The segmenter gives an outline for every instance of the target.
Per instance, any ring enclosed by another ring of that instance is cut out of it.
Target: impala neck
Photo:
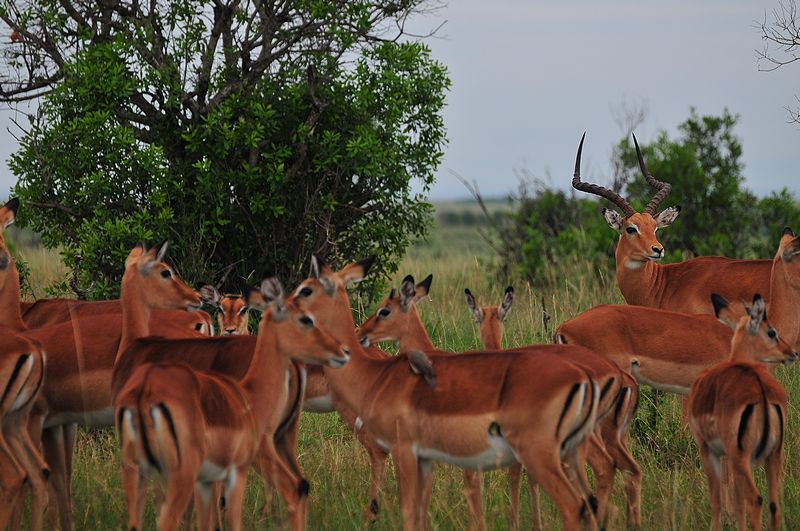
[[[775,256],[770,281],[769,307],[768,312],[770,321],[779,334],[788,344],[796,347],[800,346],[800,321],[797,317],[797,310],[800,305],[800,286],[792,285],[787,275],[780,256]]]
[[[483,320],[492,320],[481,325],[481,340],[484,346],[484,348],[492,350],[498,350],[502,349],[503,324],[499,322],[490,322],[497,320],[493,317],[486,316]]]
[[[398,348],[400,353],[406,353],[413,350],[428,351],[437,350],[432,342],[424,325],[417,311],[416,305],[412,303],[409,313],[406,326],[404,330],[398,332]]]
[[[115,363],[119,360],[119,356],[130,348],[137,339],[149,336],[149,323],[152,310],[143,297],[137,281],[138,277],[136,271],[126,272],[121,284],[120,302],[122,310],[122,325],[121,338]]]
[[[658,307],[653,301],[657,290],[657,286],[660,275],[660,265],[650,260],[645,261],[635,260],[629,256],[622,240],[621,235],[615,253],[616,261],[616,278],[620,291],[628,304]]]
[[[254,411],[265,411],[274,402],[279,394],[286,394],[286,370],[290,368],[291,362],[290,357],[281,354],[278,344],[278,333],[275,329],[277,324],[265,313],[260,323],[255,350],[246,373],[240,381],[241,387],[245,392],[250,405]],[[256,415],[260,422],[267,421],[267,415]]]
[[[369,353],[362,348],[356,332],[349,300],[344,289],[339,288],[335,294],[337,307],[335,312],[328,316],[327,323],[320,320],[320,324],[334,336],[336,340],[349,348],[351,353],[349,362],[342,368],[333,369],[326,365],[323,366],[323,371],[335,394],[339,398],[349,407],[360,414],[363,400],[373,386],[381,377],[386,364],[392,362],[391,357],[380,357]],[[368,400],[366,405],[372,402]]]
[[[23,331],[27,329],[21,316],[20,299],[20,284],[18,271],[14,261],[10,258],[6,271],[0,274],[3,283],[0,287],[0,326],[7,327],[15,331]]]

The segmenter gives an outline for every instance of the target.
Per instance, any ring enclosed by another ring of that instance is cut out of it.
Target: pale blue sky
[[[692,105],[702,114],[718,114],[726,107],[742,116],[737,131],[743,143],[748,186],[761,195],[786,185],[800,196],[799,126],[787,124],[786,105],[792,105],[800,91],[800,63],[770,73],[758,72],[755,50],[761,48],[760,34],[753,24],[778,5],[776,1],[618,1],[601,3],[596,1],[546,2],[530,0],[454,0],[435,15],[415,20],[414,28],[418,33],[447,21],[436,39],[427,40],[435,57],[448,66],[453,83],[445,115],[450,140],[431,199],[461,198],[468,194],[450,170],[476,181],[485,196],[503,196],[518,185],[512,169],[525,167],[541,177],[549,170],[556,184],[568,186],[580,133],[588,131],[584,155],[584,176],[608,183],[610,146],[622,135],[611,112],[624,99],[630,102],[645,101],[649,112],[646,122],[636,131],[639,138],[647,143],[662,128],[674,133],[676,125],[686,118]],[[0,197],[16,181],[4,163],[18,143],[5,129],[11,126],[9,110],[0,112]]]

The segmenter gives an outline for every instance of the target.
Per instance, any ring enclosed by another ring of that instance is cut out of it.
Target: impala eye
[[[239,310],[239,315],[242,315],[246,313],[248,308],[246,306]]]
[[[299,295],[303,297],[309,297],[313,292],[313,290],[309,287],[304,287],[300,290]]]
[[[303,325],[307,327],[312,327],[314,326],[314,322],[312,318],[307,315],[304,315],[299,318],[299,322]]]
[[[769,329],[767,333],[768,337],[774,340],[777,338],[777,332],[773,329]]]
[[[627,226],[626,232],[629,234],[635,234],[638,232],[636,228],[629,226],[628,228]]]
[[[388,308],[383,308],[378,311],[378,316],[382,318],[386,318],[387,317],[391,314],[391,310]]]
[[[164,278],[169,278],[172,276],[172,272],[168,269],[165,269],[161,271],[161,276]]]

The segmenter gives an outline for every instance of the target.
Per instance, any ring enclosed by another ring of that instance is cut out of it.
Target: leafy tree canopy
[[[0,0],[0,15],[22,37],[5,51],[11,75],[2,80],[0,98],[10,101],[40,97],[40,107],[10,164],[20,179],[15,189],[25,210],[18,219],[42,234],[45,244],[63,246],[68,265],[75,266],[81,256],[79,283],[95,298],[114,296],[127,250],[134,242],[170,239],[172,259],[186,278],[214,281],[223,275],[255,278],[276,272],[289,283],[305,276],[312,252],[335,262],[377,253],[382,272],[394,271],[410,237],[424,233],[431,207],[410,189],[414,181],[425,191],[431,185],[446,142],[442,113],[449,82],[445,68],[433,59],[425,45],[402,38],[406,18],[430,6],[425,2],[344,2],[315,0],[261,2],[188,0],[142,3],[136,1],[93,3],[47,0],[22,5]]]

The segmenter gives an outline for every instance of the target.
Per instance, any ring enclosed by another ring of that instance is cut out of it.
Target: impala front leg
[[[417,520],[419,513],[420,497],[419,466],[411,444],[407,443],[395,443],[391,449],[391,455],[396,468],[403,527],[404,531],[414,531],[417,527]]]
[[[468,508],[469,518],[469,529],[473,531],[485,531],[485,525],[482,507],[481,482],[481,473],[473,470],[463,470],[463,478]]]

